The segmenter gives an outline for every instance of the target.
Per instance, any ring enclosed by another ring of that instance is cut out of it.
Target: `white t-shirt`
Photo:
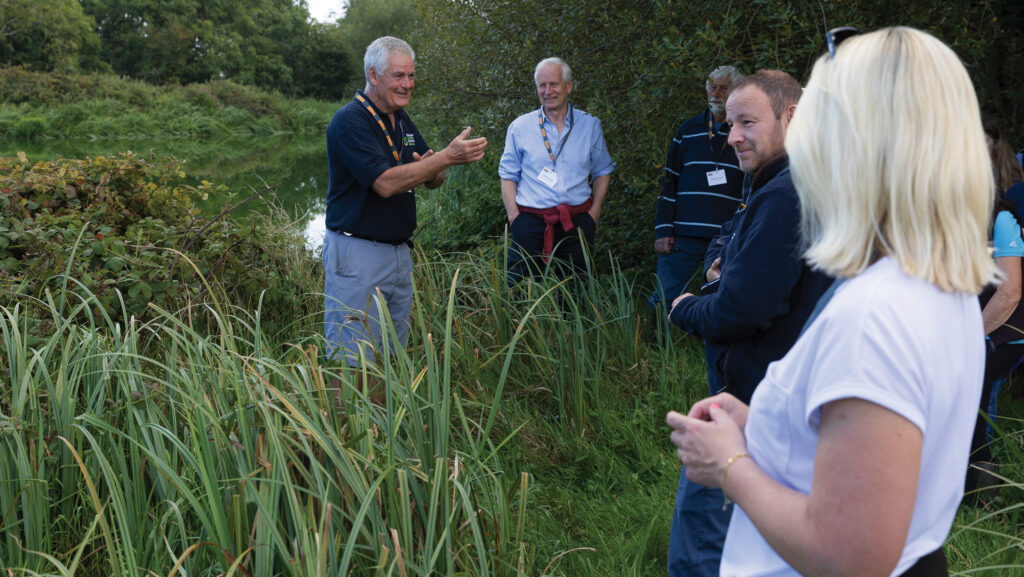
[[[917,426],[923,434],[921,471],[908,538],[893,576],[906,571],[922,556],[940,547],[945,541],[961,499],[973,428],[976,420],[984,367],[983,324],[976,296],[943,292],[922,280],[904,275],[895,262],[885,257],[839,287],[833,297],[784,358],[772,364],[754,393],[745,431],[749,454],[766,473],[787,487],[810,494],[822,405],[845,398],[860,398],[892,410]],[[740,507],[735,507],[725,542],[721,570],[722,577],[798,575],[795,571],[772,550]]]

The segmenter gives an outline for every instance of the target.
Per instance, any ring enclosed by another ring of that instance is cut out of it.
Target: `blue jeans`
[[[713,489],[689,482],[686,478],[685,466],[680,475],[672,521],[668,554],[668,577],[718,577],[725,536],[732,513],[732,503],[723,511],[724,493],[719,489]]]
[[[667,255],[658,255],[656,268],[658,281],[658,286],[653,294],[649,298],[649,305],[654,311],[659,303],[664,303],[666,311],[670,310],[672,301],[686,290],[687,286],[696,273],[700,272],[701,265],[711,239],[700,237],[687,237],[675,236],[671,252]]]

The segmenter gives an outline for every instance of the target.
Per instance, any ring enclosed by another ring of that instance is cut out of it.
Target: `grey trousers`
[[[376,350],[383,344],[381,324],[382,315],[390,316],[397,342],[389,333],[388,343],[393,348],[397,346],[405,347],[409,332],[409,320],[413,299],[411,254],[408,245],[394,245],[351,237],[328,230],[324,239],[323,256],[325,271],[325,310],[324,325],[328,357],[340,359],[341,349],[350,367],[359,366],[361,355],[370,362],[377,357]]]

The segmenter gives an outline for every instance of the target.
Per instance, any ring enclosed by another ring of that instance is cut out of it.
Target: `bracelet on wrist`
[[[723,469],[721,487],[724,497],[722,509],[726,510],[728,506],[732,501],[726,493],[725,486],[729,470],[734,463],[740,459],[745,458],[751,458],[749,454],[741,451],[729,458],[726,463]]]

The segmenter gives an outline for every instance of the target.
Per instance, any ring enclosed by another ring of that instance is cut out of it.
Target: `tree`
[[[223,78],[289,94],[297,94],[293,81],[295,66],[305,62],[314,37],[305,2],[297,4],[287,0],[81,0],[86,12],[95,17],[104,55],[116,72],[156,83],[179,82],[183,83],[200,82],[215,78]]]
[[[362,80],[361,68],[354,68],[340,28],[337,24],[329,24],[315,23],[309,31],[308,48],[296,54],[293,67],[295,93],[328,101],[351,98],[350,82]]]
[[[378,37],[389,35],[401,38],[408,41],[417,25],[417,17],[415,9],[409,2],[402,0],[348,0],[344,17],[339,23],[342,40],[350,56],[351,68],[358,73],[349,89],[351,91],[364,86],[363,59],[367,46]]]
[[[93,31],[94,22],[85,14],[78,0],[50,0],[43,2],[36,0],[0,0],[0,62],[5,66],[23,66],[31,70],[71,72],[79,69],[79,55],[95,50],[98,46],[98,40]]]

